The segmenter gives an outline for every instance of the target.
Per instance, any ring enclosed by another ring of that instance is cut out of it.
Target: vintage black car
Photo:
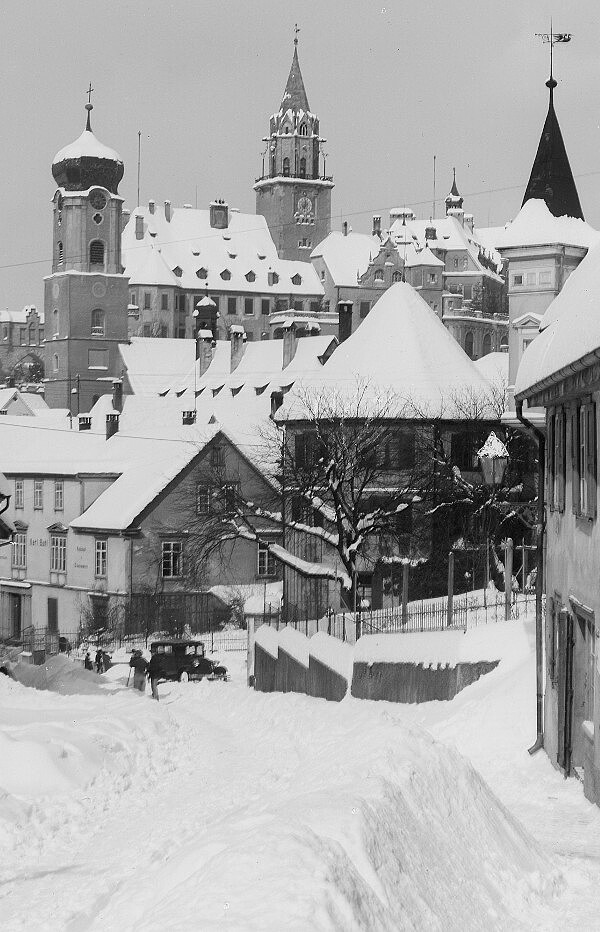
[[[183,682],[202,679],[217,680],[228,680],[228,672],[226,668],[205,656],[205,647],[203,642],[177,639],[166,639],[152,642],[150,646],[151,658],[148,670],[151,676],[156,675],[159,680],[173,680]]]

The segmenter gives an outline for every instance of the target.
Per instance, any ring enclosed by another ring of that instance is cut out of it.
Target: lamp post
[[[496,435],[492,430],[481,448],[476,452],[481,465],[483,483],[492,489],[492,495],[488,506],[493,505],[496,493],[503,481],[509,459],[509,454],[505,445]],[[486,528],[486,589],[489,584],[489,519]]]

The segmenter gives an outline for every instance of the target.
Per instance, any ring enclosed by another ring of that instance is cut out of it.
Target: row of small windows
[[[549,269],[547,270],[532,271],[517,273],[513,274],[512,283],[514,287],[526,287],[547,286],[552,284],[552,273]]]
[[[474,335],[473,331],[467,331],[464,338],[464,348],[465,352],[470,358],[474,358]],[[492,336],[489,332],[484,335],[482,343],[482,351],[481,355],[484,356],[492,352]],[[508,339],[506,335],[502,335],[500,348],[502,349],[508,345]]]
[[[50,533],[50,572],[67,573],[67,532]],[[14,535],[12,545],[12,568],[16,570],[27,570],[27,532],[19,529]],[[104,578],[107,574],[108,541],[103,538],[95,540],[95,550],[94,559],[95,577]]]
[[[44,327],[32,325],[28,327],[26,326],[19,328],[19,342],[21,346],[32,345],[41,345],[44,340]],[[8,341],[10,338],[10,326],[4,323],[2,333],[3,341]]]
[[[260,298],[211,295],[211,299],[215,306],[212,310],[214,315],[223,308],[222,302],[226,302],[224,307],[228,315],[236,315],[241,312],[246,316],[254,316],[259,307],[259,313],[263,316],[268,316],[272,310],[278,311],[290,308],[290,302],[283,299],[274,301],[269,298]],[[186,314],[185,300],[186,295],[175,295],[175,309],[181,316]],[[147,311],[152,309],[152,292],[142,292],[142,308]],[[160,298],[160,311],[169,311],[169,293],[161,293]],[[192,305],[195,308],[204,296],[200,294],[191,295]],[[304,301],[297,300],[291,303],[294,310],[304,310]],[[317,313],[321,308],[319,302],[310,302],[310,313]],[[130,292],[130,304],[136,306],[136,292]],[[185,336],[185,318],[180,322],[181,336]]]
[[[56,479],[53,483],[53,505],[54,511],[63,511],[64,507],[64,480]],[[33,479],[33,506],[35,510],[43,510],[44,506],[44,479]],[[14,494],[14,505],[15,509],[24,509],[25,505],[25,480],[21,478],[15,479]]]
[[[179,540],[162,541],[161,566],[161,574],[164,579],[181,579],[184,574],[184,553],[183,542]],[[271,577],[276,575],[276,562],[266,543],[258,542],[257,547],[257,575],[261,577]]]

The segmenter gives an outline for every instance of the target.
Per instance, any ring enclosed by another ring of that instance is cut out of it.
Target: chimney
[[[381,221],[382,219],[380,215],[373,215],[372,235],[381,238]]]
[[[340,343],[347,339],[352,333],[352,316],[353,302],[349,301],[338,301],[339,327],[338,331],[339,335],[339,341]]]
[[[437,238],[437,234],[436,227],[430,222],[425,229],[425,237],[426,241],[434,240]]]
[[[244,329],[241,325],[232,325],[230,329],[231,353],[230,371],[232,372],[237,368],[243,357],[245,349],[246,339],[246,335]]]
[[[196,421],[196,410],[183,410],[182,413],[182,421],[183,425],[193,425]]]
[[[79,431],[87,431],[91,430],[92,422],[91,415],[87,414],[80,414],[78,420],[78,427]]]
[[[295,323],[292,323],[284,327],[283,340],[283,370],[290,364],[296,353],[298,338],[297,327]]]
[[[112,389],[113,409],[118,412],[121,412],[123,407],[123,384],[121,379],[114,379],[112,385]]]
[[[211,228],[220,229],[227,229],[229,225],[229,211],[228,204],[222,199],[218,199],[210,203],[210,224]]]
[[[172,212],[171,203],[169,200],[165,200],[164,203],[165,218],[167,222],[171,222]]]
[[[137,240],[143,239],[144,233],[144,225],[143,216],[136,214],[135,219],[135,235]]]
[[[344,221],[342,225],[342,230],[344,238],[345,237],[347,237],[348,233],[348,222]]]
[[[149,213],[154,216],[155,210],[155,201],[154,199],[150,199],[148,203]]]
[[[106,440],[110,439],[114,435],[118,432],[119,426],[119,413],[115,411],[106,415]]]
[[[212,331],[202,329],[198,331],[196,338],[196,359],[198,362],[198,376],[204,375],[212,362],[213,354],[213,345],[214,339]]]

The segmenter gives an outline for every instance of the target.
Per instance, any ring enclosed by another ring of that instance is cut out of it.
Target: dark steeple
[[[549,89],[549,107],[527,188],[523,200],[523,205],[530,199],[535,198],[544,200],[550,212],[557,217],[566,215],[580,219],[584,219],[576,187],[557,118],[554,108],[553,95],[557,83],[551,74],[546,84]]]
[[[446,210],[446,214],[451,209],[462,209],[463,205],[463,199],[458,190],[456,182],[456,170],[454,167],[453,172],[453,181],[450,193],[447,196],[445,200]]]
[[[310,110],[302,76],[300,69],[297,51],[298,40],[297,31],[294,40],[294,52],[291,66],[280,108],[283,112],[289,109],[296,112],[300,110],[307,112]]]

